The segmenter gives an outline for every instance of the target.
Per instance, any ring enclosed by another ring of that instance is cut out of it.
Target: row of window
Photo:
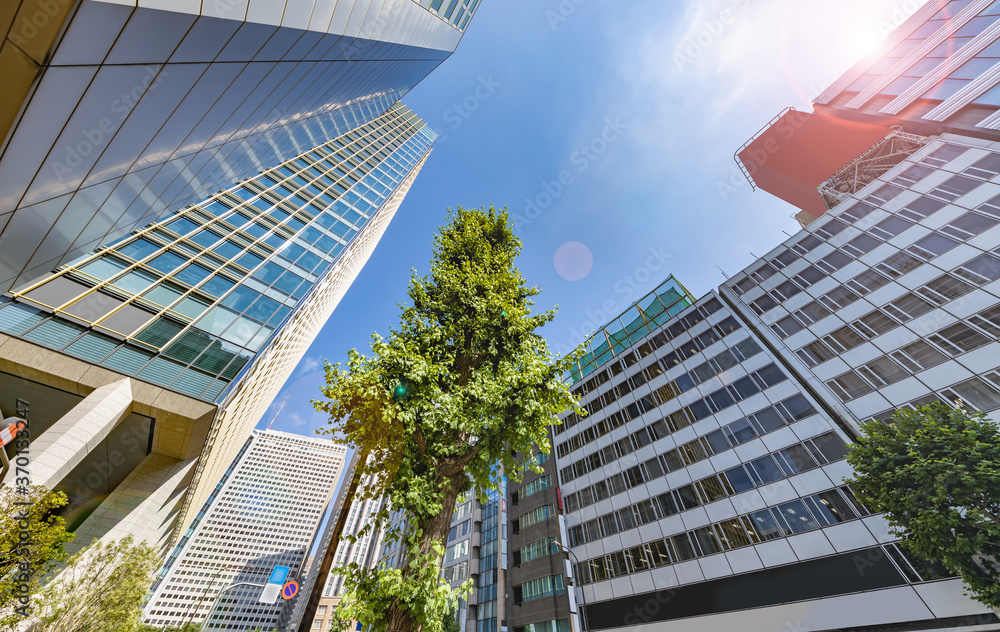
[[[525,484],[512,494],[512,500],[513,504],[517,504],[520,500],[531,496],[552,486],[551,475],[546,475],[535,479]]]
[[[614,429],[669,401],[716,375],[730,369],[763,351],[752,339],[747,338],[701,365],[691,372],[680,375],[676,380],[667,383],[629,405],[586,428],[580,433],[557,446],[557,452],[560,457],[565,457],[573,451],[590,443]],[[649,366],[646,370],[657,375],[662,374],[663,369],[658,363]],[[671,426],[671,432],[688,425],[685,419],[678,419],[676,424]],[[617,394],[613,389],[602,397],[611,397]]]
[[[887,355],[880,356],[855,369],[838,376],[826,383],[842,401],[847,402],[904,379],[963,354],[986,345],[1000,338],[1000,328],[996,327],[1000,320],[1000,308],[994,308],[985,312],[992,321],[977,317],[976,322],[980,322],[992,332],[989,336],[963,322],[953,324]]]
[[[668,452],[660,456],[667,471],[674,471],[752,440],[757,437],[813,415],[817,412],[802,395],[796,395],[773,406],[769,406],[750,415],[730,423],[706,435]],[[688,420],[687,414],[682,409],[672,415],[637,431],[571,465],[561,469],[560,474],[563,484],[617,461],[624,456],[670,434],[666,425],[676,417]]]
[[[844,458],[847,451],[846,445],[833,431],[824,434],[755,459],[722,472],[667,492],[659,496],[602,516],[571,528],[569,534],[572,545],[595,541],[660,519],[789,477]],[[579,496],[579,503],[590,500],[596,502],[617,493],[616,485],[623,485],[630,488],[642,482],[642,477],[649,475],[650,469],[661,466],[656,458],[622,473],[619,479],[604,481],[605,486],[594,485],[594,496]],[[567,504],[567,512],[577,508]],[[664,476],[662,471],[649,478]]]
[[[513,586],[514,595],[513,599],[515,604],[536,599],[552,596],[564,592],[565,588],[563,574],[544,577],[524,582],[521,586]]]
[[[855,499],[849,488],[841,487],[743,515],[650,543],[583,561],[574,567],[579,584],[588,584],[740,548],[852,520],[869,515],[868,511]]]
[[[808,235],[772,259],[761,264],[744,279],[735,284],[734,289],[741,296],[822,243],[819,237],[830,239],[904,190],[892,185],[885,185],[861,202],[851,206],[816,229],[817,235]],[[960,180],[951,179],[926,195],[911,202],[896,213],[912,221],[918,221],[941,209],[949,202],[977,187],[981,182],[957,176]],[[842,248],[858,257],[878,245],[871,234],[886,242],[913,224],[897,217],[889,217],[870,229],[846,245]],[[971,217],[967,215],[954,221],[955,226],[946,231],[963,239],[983,231],[991,226],[985,216]],[[761,314],[776,304],[801,290],[796,285],[785,283],[763,299],[754,309]],[[991,171],[993,163],[985,159],[967,171],[979,177],[998,175]],[[976,209],[997,216],[1000,196]],[[809,276],[816,276],[817,269],[811,265],[805,272],[796,277],[797,282],[811,285]],[[825,258],[815,265],[829,273],[845,264],[830,266]],[[946,145],[924,159],[933,159],[935,154],[948,150]],[[911,184],[905,175],[897,178],[901,184]]]
[[[795,353],[807,366],[812,367],[834,358],[847,351],[887,333],[907,322],[932,311],[936,306],[965,294],[975,288],[952,276],[945,275],[918,289],[916,293],[909,293],[802,347]],[[956,324],[928,337],[948,355],[956,355],[991,342],[988,338],[966,325]],[[974,325],[994,338],[1000,337],[1000,306],[985,310],[967,320]],[[927,343],[916,343],[909,345],[913,353],[903,348],[902,353],[911,357],[914,353],[924,355],[929,359],[935,359],[934,350],[928,351]],[[906,366],[914,366],[912,358],[903,361]],[[917,360],[916,366],[931,367],[924,362]]]
[[[545,521],[557,515],[553,504],[549,504],[538,507],[523,514],[518,518],[511,521],[513,533],[518,533],[521,526],[525,528]]]
[[[516,566],[522,562],[526,562],[543,557],[558,554],[560,550],[559,546],[555,544],[555,539],[550,537],[523,546],[513,552],[513,564]]]
[[[695,309],[685,316],[677,318],[674,323],[660,331],[646,342],[636,348],[636,352],[627,352],[611,363],[608,368],[596,373],[584,381],[573,386],[576,395],[583,396],[596,389],[640,360],[649,355],[658,348],[704,320],[710,315],[721,309],[722,305],[718,300],[713,298]],[[565,427],[572,427],[572,422]]]
[[[896,253],[847,282],[847,290],[842,286],[808,304],[772,325],[772,330],[781,338],[788,337],[821,320],[834,311],[883,286],[938,256],[958,246],[960,242],[938,233],[931,233],[901,252]],[[998,218],[989,217],[973,212],[967,213],[942,229],[963,241],[1000,222],[1000,206],[990,209]],[[970,271],[982,278],[993,280],[1000,276],[1000,259],[985,253],[964,264],[958,273],[968,277]],[[842,252],[834,252],[819,263],[831,259],[831,269],[838,269],[851,261]],[[867,252],[879,243],[872,239],[872,243],[859,243],[858,256]],[[849,250],[855,242],[871,239],[865,234],[845,245],[845,250]],[[931,288],[933,300],[942,293]]]

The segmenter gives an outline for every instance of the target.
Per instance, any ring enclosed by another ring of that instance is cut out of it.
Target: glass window
[[[747,463],[756,474],[760,484],[765,484],[779,480],[785,477],[784,473],[774,460],[770,454]]]
[[[761,541],[765,541],[782,538],[786,535],[785,531],[779,524],[769,510],[767,509],[749,514],[750,521]]]
[[[819,528],[821,526],[814,518],[801,500],[796,500],[777,507],[777,511],[783,517],[793,533],[799,533]]]
[[[748,491],[756,486],[742,465],[737,467],[724,471],[724,475],[727,479],[734,490],[738,492]]]

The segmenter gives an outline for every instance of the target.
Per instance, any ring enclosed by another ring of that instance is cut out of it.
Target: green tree
[[[162,563],[156,551],[144,542],[136,544],[130,535],[106,545],[96,540],[87,547],[69,559],[63,572],[42,590],[37,624],[32,632],[138,632],[141,628],[141,607],[154,573]]]
[[[532,445],[549,452],[548,427],[557,422],[557,414],[578,407],[562,377],[574,358],[554,358],[537,330],[553,319],[555,311],[532,312],[533,298],[541,291],[527,285],[514,263],[522,244],[514,235],[506,211],[456,209],[436,235],[429,276],[412,275],[408,295],[413,304],[402,307],[401,324],[385,339],[373,334],[371,357],[351,349],[346,369],[326,364],[325,401],[314,401],[315,408],[330,414],[330,427],[324,431],[369,457],[361,463],[362,475],[376,475],[378,484],[359,492],[359,499],[387,496],[390,504],[365,529],[386,528],[386,539],[405,545],[405,560],[400,570],[381,567],[369,570],[356,565],[337,571],[345,575],[345,595],[337,611],[344,624],[353,618],[377,630],[439,632],[446,613],[456,608],[458,593],[438,576],[457,495],[465,491],[497,489],[500,468],[516,480],[522,472],[516,453],[530,453]],[[405,519],[395,523],[388,521],[393,509],[405,509]]]
[[[456,608],[445,613],[443,624],[443,632],[460,632],[460,624],[458,620],[458,609]]]
[[[884,513],[893,531],[913,553],[929,561],[939,563],[960,575],[972,596],[993,608],[1000,607],[1000,439],[1000,430],[981,413],[964,411],[937,403],[916,410],[900,409],[889,423],[870,421],[862,426],[863,434],[851,448],[847,459],[856,472],[854,479],[849,481],[861,501],[874,511]]]
[[[73,540],[73,534],[66,532],[64,520],[52,513],[69,502],[65,494],[36,485],[26,490],[28,495],[20,493],[24,488],[5,486],[0,489],[0,551],[4,552],[0,559],[0,629],[11,629],[20,621],[30,614],[30,596],[37,592],[40,579],[58,562],[66,558],[65,544]],[[26,586],[29,597],[25,598],[22,589]]]

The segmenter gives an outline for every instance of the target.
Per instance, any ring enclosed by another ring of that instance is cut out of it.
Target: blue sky
[[[778,244],[798,228],[791,206],[762,192],[752,192],[733,161],[734,151],[787,105],[806,110],[810,101],[924,2],[916,0],[841,0],[819,3],[814,0],[484,0],[457,51],[403,100],[441,136],[381,243],[259,426],[311,436],[328,421],[309,404],[323,384],[322,361],[341,362],[352,347],[367,352],[372,332],[385,333],[398,322],[398,302],[404,301],[411,268],[427,272],[433,235],[450,207],[508,206],[525,246],[518,265],[530,284],[540,286],[539,308],[559,307],[559,316],[542,331],[553,349],[564,353],[588,331],[619,313],[672,272],[696,297],[704,294],[725,280],[719,268],[732,275]]]

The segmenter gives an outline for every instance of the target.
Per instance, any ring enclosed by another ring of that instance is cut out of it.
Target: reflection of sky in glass
[[[660,327],[670,319],[694,303],[695,299],[677,280],[670,276],[663,283],[596,332],[580,346],[586,351],[579,361],[578,369],[570,373],[574,384]]]

